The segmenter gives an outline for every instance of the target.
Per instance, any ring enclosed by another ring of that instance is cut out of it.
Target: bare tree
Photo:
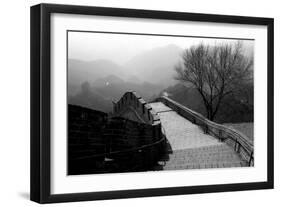
[[[239,41],[234,44],[223,44],[212,46],[201,44],[197,45],[185,50],[182,56],[182,63],[175,67],[177,74],[175,78],[180,81],[186,83],[191,83],[199,92],[203,100],[205,106],[208,120],[214,120],[223,99],[228,95],[234,92],[236,87],[252,79],[253,58],[244,55],[242,43]]]

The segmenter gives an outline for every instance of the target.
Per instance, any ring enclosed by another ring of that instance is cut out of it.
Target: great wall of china
[[[148,103],[141,97],[137,93],[132,91],[124,94],[119,101],[113,104],[113,113],[109,114],[73,105],[68,105],[68,117],[69,121],[68,132],[68,174],[104,173],[161,170],[194,169],[208,168],[239,167],[254,166],[254,157],[253,144],[241,133],[222,125],[218,124],[207,119],[200,114],[189,109],[167,97],[159,97],[153,103]]]

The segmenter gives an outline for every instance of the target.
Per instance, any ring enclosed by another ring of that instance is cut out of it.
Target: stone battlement
[[[134,91],[129,91],[131,92],[126,92],[120,99],[117,103],[114,103],[113,109],[114,116],[123,116],[121,117],[127,118],[131,120],[154,125],[160,124],[160,119],[159,117],[156,113],[146,101]]]

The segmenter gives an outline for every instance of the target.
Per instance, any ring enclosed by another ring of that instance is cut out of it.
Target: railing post
[[[222,132],[223,131],[219,130],[219,139],[222,143]]]
[[[239,142],[237,142],[238,145],[237,152],[240,153],[240,148],[241,146]]]
[[[196,124],[196,119],[193,117],[192,123],[195,124]]]
[[[248,166],[250,167],[251,166],[251,162],[253,158],[253,151],[252,151],[249,159]]]
[[[204,132],[206,133],[204,134],[208,134],[208,125],[205,125],[204,129],[205,128]]]

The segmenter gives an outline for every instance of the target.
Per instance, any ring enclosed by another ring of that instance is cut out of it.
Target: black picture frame
[[[31,66],[31,146],[30,158],[31,160],[30,189],[30,196],[31,200],[39,203],[65,202],[76,201],[97,200],[142,197],[151,196],[160,196],[186,194],[249,190],[262,189],[272,189],[274,185],[274,174],[273,119],[274,112],[273,109],[274,78],[274,73],[273,69],[274,65],[274,51],[273,47],[274,43],[274,20],[269,18],[221,15],[201,14],[161,11],[112,8],[81,6],[46,4],[40,4],[31,7],[31,34],[30,38],[31,46],[31,54],[30,58]],[[226,184],[196,186],[174,187],[147,189],[128,190],[97,192],[91,192],[68,194],[51,194],[50,152],[51,148],[50,137],[50,100],[51,96],[50,85],[51,76],[50,71],[50,46],[50,15],[53,13],[61,13],[91,15],[156,19],[219,23],[247,24],[248,25],[262,25],[267,26],[267,70],[268,78],[267,91],[268,95],[267,100],[268,107],[267,128],[268,126],[267,139],[267,181],[263,182],[257,182]]]

